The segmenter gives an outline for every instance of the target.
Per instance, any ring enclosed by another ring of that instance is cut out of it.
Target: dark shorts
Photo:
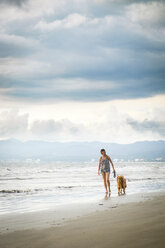
[[[101,173],[110,173],[110,168],[105,168],[107,169],[101,169]]]

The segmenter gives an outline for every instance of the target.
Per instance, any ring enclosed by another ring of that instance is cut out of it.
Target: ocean
[[[70,204],[79,203],[94,202],[100,199],[104,196],[105,192],[103,185],[102,177],[97,175],[98,168],[98,164],[96,161],[86,162],[53,162],[45,163],[28,161],[26,162],[0,162],[0,214],[32,212],[41,210],[54,209],[55,207]],[[139,193],[145,193],[165,190],[165,162],[119,162],[115,164],[117,175],[124,175],[127,181],[127,186],[126,193],[127,195]],[[116,178],[113,178],[113,172],[110,177],[112,196],[110,197],[117,197],[117,189]]]

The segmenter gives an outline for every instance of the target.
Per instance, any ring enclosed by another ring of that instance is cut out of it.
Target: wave
[[[28,178],[23,178],[16,177],[12,178],[0,178],[0,181],[4,181],[17,180],[31,180],[36,178],[30,178],[32,177]]]
[[[58,186],[56,187],[61,189],[62,188],[66,189],[67,188],[73,188],[77,186]]]
[[[0,190],[1,195],[2,194],[11,194],[26,193],[30,193],[44,191],[50,191],[56,188],[57,189],[69,189],[77,187],[75,186],[57,186],[49,189],[47,188],[42,189],[44,188],[38,188],[31,190],[30,189],[26,190],[15,189],[9,190],[4,190],[6,189]]]
[[[16,189],[10,190],[0,190],[0,193],[3,194],[7,194],[14,193],[12,194],[19,193],[31,193],[41,191],[47,191],[50,189],[46,189],[36,188],[38,189],[29,190],[31,189],[25,190],[20,190]]]
[[[138,178],[134,178],[132,179],[128,179],[127,178],[128,182],[139,181],[143,181],[156,180],[164,180],[164,178],[142,178],[136,179]]]
[[[0,190],[0,193],[8,193],[6,194],[13,193],[27,193],[31,191],[29,190],[19,190],[15,189],[17,190]]]

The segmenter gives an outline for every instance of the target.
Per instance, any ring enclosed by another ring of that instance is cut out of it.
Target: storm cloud
[[[5,1],[6,5],[1,9],[5,14],[1,16],[1,22],[0,41],[1,45],[0,52],[0,83],[4,89],[5,84],[7,89],[1,92],[2,95],[12,98],[37,100],[52,99],[59,101],[61,100],[100,101],[116,99],[126,99],[133,98],[148,97],[159,94],[165,91],[164,79],[165,65],[165,42],[164,44],[165,5],[164,1],[89,1],[53,1],[49,0],[46,7],[44,1]],[[11,2],[19,5],[23,2],[25,8],[16,8],[9,3]],[[9,15],[7,21],[5,15]],[[67,86],[66,88],[61,85]]]
[[[22,4],[28,1],[29,0],[0,0],[0,4],[11,5],[21,6]]]

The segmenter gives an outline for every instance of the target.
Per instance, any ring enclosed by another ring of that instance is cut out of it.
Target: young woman
[[[111,194],[110,185],[110,179],[109,181],[110,173],[110,163],[111,163],[113,170],[114,173],[115,171],[114,165],[111,159],[106,153],[105,149],[101,149],[101,156],[99,160],[98,173],[98,175],[100,175],[100,171],[101,169],[102,178],[103,176],[104,185],[106,192],[106,196],[108,193],[108,191],[109,189],[109,195]],[[108,189],[107,191],[107,186],[108,184]]]

